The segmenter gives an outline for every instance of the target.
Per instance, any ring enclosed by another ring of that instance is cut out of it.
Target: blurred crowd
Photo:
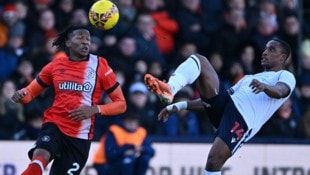
[[[148,72],[161,79],[166,80],[176,67],[180,63],[190,55],[197,52],[206,56],[219,74],[222,81],[228,87],[232,85],[243,76],[261,71],[260,62],[261,55],[267,41],[274,37],[280,38],[288,42],[293,50],[291,57],[287,64],[287,69],[296,74],[297,86],[291,98],[276,112],[272,118],[262,129],[258,136],[271,138],[275,137],[286,138],[310,138],[310,2],[295,0],[111,0],[118,6],[120,14],[119,22],[112,30],[102,31],[90,26],[92,34],[91,41],[91,52],[106,58],[114,71],[127,99],[128,109],[140,116],[140,125],[145,127],[149,135],[173,137],[175,136],[196,137],[212,135],[215,131],[208,119],[208,114],[184,111],[175,114],[165,123],[157,120],[157,114],[163,106],[154,95],[150,93],[143,83],[143,75]],[[59,32],[69,25],[90,25],[88,19],[88,11],[94,0],[1,0],[0,5],[0,85],[1,89],[0,100],[0,140],[17,140],[36,139],[44,112],[53,102],[53,87],[48,89],[28,105],[15,104],[10,99],[15,90],[22,88],[35,78],[38,72],[58,54],[58,50],[51,44]],[[98,116],[96,119],[95,140],[99,140],[100,136],[105,133],[111,124],[119,122],[119,116],[107,117]],[[175,100],[195,99],[199,97],[195,87],[187,86],[176,95]],[[109,102],[108,96],[102,94],[102,103]]]

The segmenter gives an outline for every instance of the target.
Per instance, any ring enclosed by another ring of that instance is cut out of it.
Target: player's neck
[[[74,61],[84,61],[88,60],[89,57],[88,56],[84,57],[83,57],[69,56],[69,60]]]
[[[284,65],[280,64],[276,65],[270,66],[264,66],[264,70],[267,71],[272,71],[276,72],[284,69]]]
[[[272,71],[276,72],[284,69],[282,67],[278,67],[268,68],[264,67],[266,68],[263,70],[268,71]]]

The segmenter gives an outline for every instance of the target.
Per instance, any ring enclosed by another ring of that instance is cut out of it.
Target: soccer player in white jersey
[[[291,53],[290,46],[282,40],[274,38],[268,42],[262,56],[261,61],[264,71],[253,75],[246,75],[241,80],[228,90],[223,87],[216,72],[206,57],[198,54],[193,54],[181,64],[177,68],[166,84],[149,74],[144,75],[145,82],[149,89],[159,97],[162,102],[169,105],[160,111],[158,118],[167,121],[170,114],[182,110],[206,110],[210,115],[210,120],[217,129],[216,136],[212,146],[209,152],[205,170],[205,175],[221,175],[221,169],[225,163],[241,146],[245,142],[252,138],[259,130],[262,126],[293,92],[296,82],[294,75],[286,70],[284,70],[285,63]],[[193,84],[194,82],[200,94],[200,98],[195,100],[172,103],[174,95],[187,84]]]

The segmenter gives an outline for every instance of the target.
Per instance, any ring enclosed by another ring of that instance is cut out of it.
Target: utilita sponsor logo
[[[59,89],[62,90],[71,90],[80,91],[87,92],[91,91],[92,87],[92,85],[88,82],[87,82],[83,84],[79,84],[75,82],[64,82],[59,84]]]

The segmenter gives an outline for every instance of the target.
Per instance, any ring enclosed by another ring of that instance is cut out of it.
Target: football
[[[119,11],[116,5],[112,2],[108,0],[99,0],[92,4],[92,5],[89,11],[89,15],[88,13],[90,23],[94,26],[99,29],[106,30],[112,29],[117,23],[119,19]]]

